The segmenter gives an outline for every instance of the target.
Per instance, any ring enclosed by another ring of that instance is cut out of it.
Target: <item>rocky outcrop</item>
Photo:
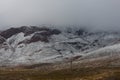
[[[21,32],[22,31],[18,28],[12,28],[8,29],[4,31],[1,32],[0,35],[7,39],[16,34]]]
[[[41,27],[31,26],[29,27],[25,26],[21,26],[23,27],[15,28],[11,28],[1,32],[0,35],[7,39],[14,35],[15,35],[22,32],[24,33],[24,36],[28,36],[33,33],[35,33],[31,39],[26,42],[29,43],[39,41],[48,42],[49,40],[48,39],[50,36],[55,34],[56,35],[60,34],[62,32],[60,30],[56,29],[52,29],[45,27]],[[3,43],[5,41],[1,39],[0,42],[1,43]],[[27,41],[22,41],[25,42]]]
[[[39,33],[35,33],[31,38],[29,41],[29,43],[40,41],[44,42],[48,42],[49,40],[48,39],[51,34],[52,33],[45,31],[43,31]]]

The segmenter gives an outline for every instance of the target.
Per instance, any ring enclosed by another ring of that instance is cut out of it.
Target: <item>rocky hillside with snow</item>
[[[15,28],[11,28],[0,32],[0,65],[1,67],[8,66],[16,66],[29,65],[45,63],[54,63],[68,61],[73,58],[73,59],[77,59],[81,60],[97,58],[113,55],[117,55],[120,54],[120,46],[115,44],[120,44],[120,32],[110,31],[94,31],[94,32],[87,30],[89,29],[74,27],[70,27],[63,29],[61,29],[53,27],[44,27],[46,26],[41,27],[31,26],[29,27],[25,26],[21,26],[23,27]]]

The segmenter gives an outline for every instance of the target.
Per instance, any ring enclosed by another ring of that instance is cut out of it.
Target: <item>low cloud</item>
[[[2,29],[14,26],[18,27],[24,25],[39,25],[44,24],[63,25],[74,24],[88,26],[89,28],[96,29],[104,29],[109,30],[116,29],[116,30],[120,29],[120,0],[0,0],[0,28]]]

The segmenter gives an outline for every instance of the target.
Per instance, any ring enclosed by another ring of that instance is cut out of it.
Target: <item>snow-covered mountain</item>
[[[29,65],[33,64],[50,63],[63,62],[68,59],[74,58],[78,58],[82,60],[87,59],[103,57],[112,55],[117,54],[117,55],[120,54],[120,46],[117,44],[120,44],[120,34],[119,32],[111,31],[96,31],[92,32],[86,29],[82,28],[69,27],[69,28],[62,29],[51,27],[41,27],[31,26],[29,27],[25,26],[21,26],[23,27],[15,28],[11,28],[0,32],[0,66],[14,66]]]

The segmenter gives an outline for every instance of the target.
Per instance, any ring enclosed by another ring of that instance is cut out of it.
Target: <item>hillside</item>
[[[21,27],[15,28],[11,28],[0,32],[0,66],[3,67],[21,66],[25,66],[37,64],[41,64],[46,63],[46,64],[51,63],[65,62],[71,60],[71,58],[75,58],[81,61],[88,59],[101,58],[107,56],[116,55],[114,54],[119,55],[120,50],[119,49],[119,45],[115,45],[120,43],[120,34],[119,32],[111,31],[96,31],[92,32],[88,30],[85,28],[71,27],[63,29],[61,29],[53,27],[44,27],[46,26],[40,27],[32,26],[26,27],[28,26],[23,26]]]

